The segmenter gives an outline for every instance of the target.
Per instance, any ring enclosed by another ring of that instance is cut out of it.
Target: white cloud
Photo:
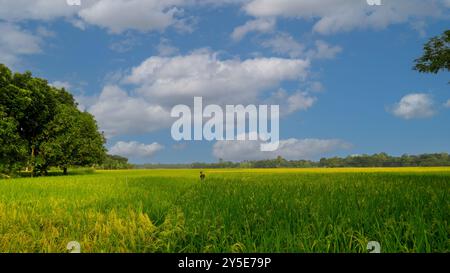
[[[308,84],[308,89],[306,90],[313,92],[322,92],[325,88],[322,83],[317,81],[313,81]]]
[[[427,25],[426,21],[422,20],[418,20],[420,21],[414,21],[410,23],[411,27],[418,33],[421,38],[426,38],[427,34],[426,29]]]
[[[114,85],[120,83],[123,79],[129,72],[128,69],[119,69],[108,72],[104,77],[103,81],[105,84],[103,85]]]
[[[236,41],[238,41],[244,38],[248,33],[252,32],[256,32],[265,33],[270,32],[274,30],[276,25],[276,21],[274,19],[268,18],[262,18],[264,19],[260,19],[252,20],[247,22],[243,25],[235,28],[231,35],[232,39]]]
[[[72,6],[67,5],[66,0],[0,0],[0,6],[2,7],[0,10],[0,19],[8,21],[37,20],[50,20],[55,19],[61,17],[68,17],[73,15],[77,12],[79,8]]]
[[[55,82],[51,82],[50,85],[56,88],[63,88],[67,90],[69,90],[72,86],[69,82],[65,81],[53,81]]]
[[[9,66],[13,66],[19,62],[19,57],[25,55],[35,54],[41,52],[41,38],[29,32],[22,29],[18,26],[12,24],[6,23],[0,23],[0,63],[3,63]]]
[[[56,35],[57,34],[53,31],[43,26],[39,26],[36,30],[36,34],[41,37],[48,38],[55,37]]]
[[[116,85],[111,84],[106,86],[94,103],[87,101],[92,106],[86,106],[81,102],[82,106],[95,116],[107,136],[142,134],[170,127],[174,119],[170,117],[170,112],[173,106],[180,104],[193,105],[193,96],[202,96],[204,104],[256,104],[267,101],[267,97],[274,88],[278,88],[285,81],[300,81],[308,75],[309,62],[301,59],[261,58],[243,60],[235,59],[219,60],[216,53],[204,51],[199,51],[183,56],[163,57],[155,56],[150,58],[131,70],[132,71],[119,82],[130,84],[135,88],[131,95]],[[286,114],[310,108],[316,99],[303,92],[289,94],[284,91],[273,97],[269,102],[279,102]]]
[[[312,107],[316,100],[316,98],[312,97],[310,97],[307,93],[303,92],[298,92],[293,95],[289,96],[287,99],[288,104],[286,110],[289,113],[298,112],[296,111],[302,110],[306,110]]]
[[[164,1],[152,0],[141,1],[143,0],[99,0],[89,7],[83,9],[79,12],[79,16],[87,23],[103,27],[114,33],[120,33],[128,29],[134,29],[144,32],[156,30],[163,30],[177,22],[176,15],[178,10],[175,6],[183,3],[183,0],[168,0]]]
[[[217,141],[213,147],[213,155],[217,158],[221,158],[225,160],[236,161],[252,160],[273,159],[279,156],[290,160],[309,159],[314,159],[318,157],[337,150],[348,149],[351,145],[341,140],[331,139],[293,139],[281,140],[278,150],[271,152],[264,152],[260,151],[260,141]]]
[[[383,1],[383,6],[369,6],[366,1],[332,0],[253,0],[244,5],[244,9],[248,14],[258,18],[273,17],[286,17],[308,19],[315,19],[314,31],[323,34],[327,34],[358,29],[364,29],[368,28],[379,29],[384,28],[392,24],[408,22],[411,18],[426,17],[440,17],[446,14],[444,5],[449,5],[447,0],[426,1],[418,0],[407,0]]]
[[[172,56],[178,54],[179,50],[179,49],[171,45],[170,41],[168,39],[162,38],[160,42],[157,47],[157,49],[160,57],[161,56],[165,56],[163,57]]]
[[[444,105],[445,107],[450,108],[450,98]]]
[[[271,38],[262,42],[261,45],[264,47],[269,48],[275,53],[281,55],[285,55],[294,58],[305,57],[312,60],[317,59],[332,59],[336,57],[336,55],[342,52],[342,48],[338,46],[333,46],[321,40],[317,40],[314,44],[314,47],[306,51],[306,46],[301,43],[297,41],[290,35],[286,33],[279,33]]]
[[[158,0],[82,0],[80,6],[71,6],[67,4],[65,0],[0,0],[0,19],[5,21],[14,22],[33,20],[42,20],[47,21],[64,18],[75,26],[85,30],[86,24],[98,26],[106,29],[112,33],[121,33],[128,29],[138,30],[143,32],[164,30],[168,27],[172,26],[179,30],[189,30],[189,15],[184,16],[183,8],[195,5],[209,5],[216,6],[226,4],[239,4],[244,1],[238,0],[219,0],[215,1],[207,0],[166,0],[162,1]]]
[[[68,6],[65,0],[0,0],[0,19],[11,22],[30,20],[42,20],[46,21],[63,18],[84,30],[86,24],[95,25],[106,29],[112,33],[120,33],[130,29],[146,32],[151,31],[161,31],[172,26],[176,29],[185,29],[192,30],[189,24],[189,15],[185,14],[184,8],[202,5],[216,6],[225,5],[242,5],[244,12],[257,18],[236,29],[235,39],[239,40],[251,31],[269,31],[274,27],[275,21],[268,18],[285,17],[301,18],[307,20],[316,19],[314,30],[323,34],[367,28],[383,28],[391,24],[407,22],[412,18],[442,17],[449,13],[444,10],[450,7],[448,0],[406,0],[384,1],[383,6],[370,7],[364,0],[353,1],[348,0],[215,0],[87,0],[83,0],[81,6]]]
[[[315,42],[315,49],[310,50],[307,52],[307,56],[312,59],[332,59],[336,57],[336,55],[342,52],[342,48],[338,46],[332,46],[321,40],[319,40]]]
[[[84,28],[84,23],[98,26],[106,29],[111,33],[117,34],[131,29],[143,32],[158,31],[162,31],[169,27],[173,27],[177,30],[183,32],[193,32],[192,24],[197,23],[194,17],[185,14],[184,8],[196,5],[209,5],[216,6],[224,4],[230,4],[241,3],[241,0],[221,0],[217,1],[205,0],[166,0],[162,1],[158,0],[91,0],[84,4],[77,14],[82,21],[75,21]]]
[[[296,59],[270,58],[257,58],[244,60],[234,59],[220,60],[216,53],[199,51],[185,56],[163,57],[151,57],[133,69],[131,74],[124,81],[138,86],[136,93],[149,100],[155,100],[163,104],[172,106],[176,104],[192,102],[193,96],[202,96],[207,103],[225,104],[256,103],[265,92],[278,87],[284,81],[301,81],[307,77],[310,64],[308,60]]]
[[[86,111],[93,105],[97,103],[98,99],[98,97],[81,94],[82,95],[75,95],[74,98],[75,100],[78,105],[78,109],[81,111]]]
[[[79,29],[84,31],[85,29],[86,31],[87,25],[83,20],[82,20],[78,18],[69,18],[68,21],[75,27]]]
[[[429,94],[419,93],[413,93],[405,96],[391,109],[392,112],[395,116],[406,119],[425,118],[432,117],[435,113],[434,107],[434,103],[432,98]]]
[[[99,123],[101,130],[104,130],[107,136],[114,136],[126,134],[141,134],[154,131],[169,126],[171,119],[168,110],[157,104],[153,104],[146,101],[141,98],[129,96],[128,94],[117,86],[110,85],[105,87],[99,97],[96,103],[89,107],[88,111],[94,115]]]
[[[123,39],[112,43],[109,47],[112,50],[119,53],[123,53],[127,52],[131,50],[137,45],[139,44],[139,40],[133,36],[128,35],[127,37]]]
[[[148,145],[134,141],[128,142],[119,141],[109,150],[109,154],[110,153],[114,155],[118,155],[130,158],[149,158],[155,155],[160,150],[164,149],[164,146],[157,143],[156,142]]]
[[[299,111],[303,111],[307,110],[313,106],[317,99],[317,98],[311,96],[306,92],[298,91],[292,94],[288,94],[284,89],[280,89],[272,95],[269,99],[267,104],[276,105],[280,105],[281,115],[287,115]]]
[[[272,38],[262,42],[262,47],[270,48],[274,52],[281,55],[287,55],[292,58],[296,58],[300,57],[304,53],[305,47],[304,45],[298,42],[290,35],[286,33],[279,33]]]

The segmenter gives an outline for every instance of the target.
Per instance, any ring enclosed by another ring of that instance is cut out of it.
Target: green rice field
[[[119,252],[222,253],[227,252],[263,253],[268,252],[293,253],[313,252],[323,253],[350,252],[367,253],[367,243],[374,240],[380,243],[382,252],[450,252],[450,168],[427,168],[367,169],[261,169],[205,170],[206,179],[200,182],[198,170],[154,170],[98,171],[89,174],[0,180],[0,252],[68,252],[66,246],[71,241],[80,242],[82,252]]]

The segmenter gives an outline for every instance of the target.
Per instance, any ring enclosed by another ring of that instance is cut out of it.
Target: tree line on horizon
[[[275,159],[259,160],[236,162],[219,160],[217,163],[204,163],[198,162],[187,164],[145,164],[133,165],[137,169],[209,169],[232,168],[336,168],[351,167],[355,168],[360,167],[441,167],[450,166],[450,155],[446,153],[425,154],[413,155],[391,156],[385,153],[380,153],[371,155],[356,155],[344,157],[340,157],[322,158],[318,161],[308,160],[287,160],[280,156]]]

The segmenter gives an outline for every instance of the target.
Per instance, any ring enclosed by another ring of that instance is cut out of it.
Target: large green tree
[[[433,73],[435,74],[441,71],[450,71],[450,30],[447,30],[441,35],[433,38],[428,42],[424,46],[424,51],[423,55],[419,58],[415,60],[415,65],[414,69],[420,72],[425,73]]]
[[[19,137],[20,142],[17,147],[26,145],[27,156],[9,157],[6,152],[0,154],[0,165],[11,166],[7,162],[13,158],[16,165],[27,165],[33,174],[40,173],[45,174],[50,166],[59,166],[64,169],[69,165],[90,165],[103,159],[104,155],[104,140],[103,135],[99,133],[96,123],[93,117],[87,113],[80,112],[72,95],[64,89],[60,89],[50,86],[46,80],[34,77],[30,72],[13,74],[6,66],[0,64],[0,99],[1,121],[0,128],[2,128],[1,134]],[[6,145],[2,150],[6,150],[14,146],[14,137],[12,142]],[[61,144],[60,151],[56,154],[56,146]],[[14,149],[22,156],[22,148]],[[50,142],[55,143],[50,146]]]
[[[49,166],[57,166],[64,170],[64,174],[67,174],[67,168],[72,165],[85,166],[102,163],[106,155],[106,151],[104,147],[105,140],[102,134],[99,134],[97,125],[92,115],[78,111],[78,109],[62,104],[58,108],[55,117],[46,127],[42,136],[42,141],[40,147],[41,152],[38,160],[40,169],[47,170]]]

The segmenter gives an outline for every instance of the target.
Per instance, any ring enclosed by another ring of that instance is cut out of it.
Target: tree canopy
[[[441,71],[450,71],[450,30],[446,30],[441,36],[434,37],[428,42],[424,46],[424,51],[423,55],[419,58],[415,60],[415,65],[414,69],[420,72],[425,73],[433,73],[435,74]]]
[[[97,124],[93,116],[88,113],[79,111],[72,95],[63,88],[59,89],[49,85],[46,80],[34,77],[30,72],[20,73],[13,73],[5,66],[0,63],[0,172],[10,173],[26,166],[35,175],[45,175],[50,167],[60,167],[66,171],[68,166],[87,166],[101,163],[105,156],[106,151],[104,147],[105,141],[103,134],[99,132]]]

